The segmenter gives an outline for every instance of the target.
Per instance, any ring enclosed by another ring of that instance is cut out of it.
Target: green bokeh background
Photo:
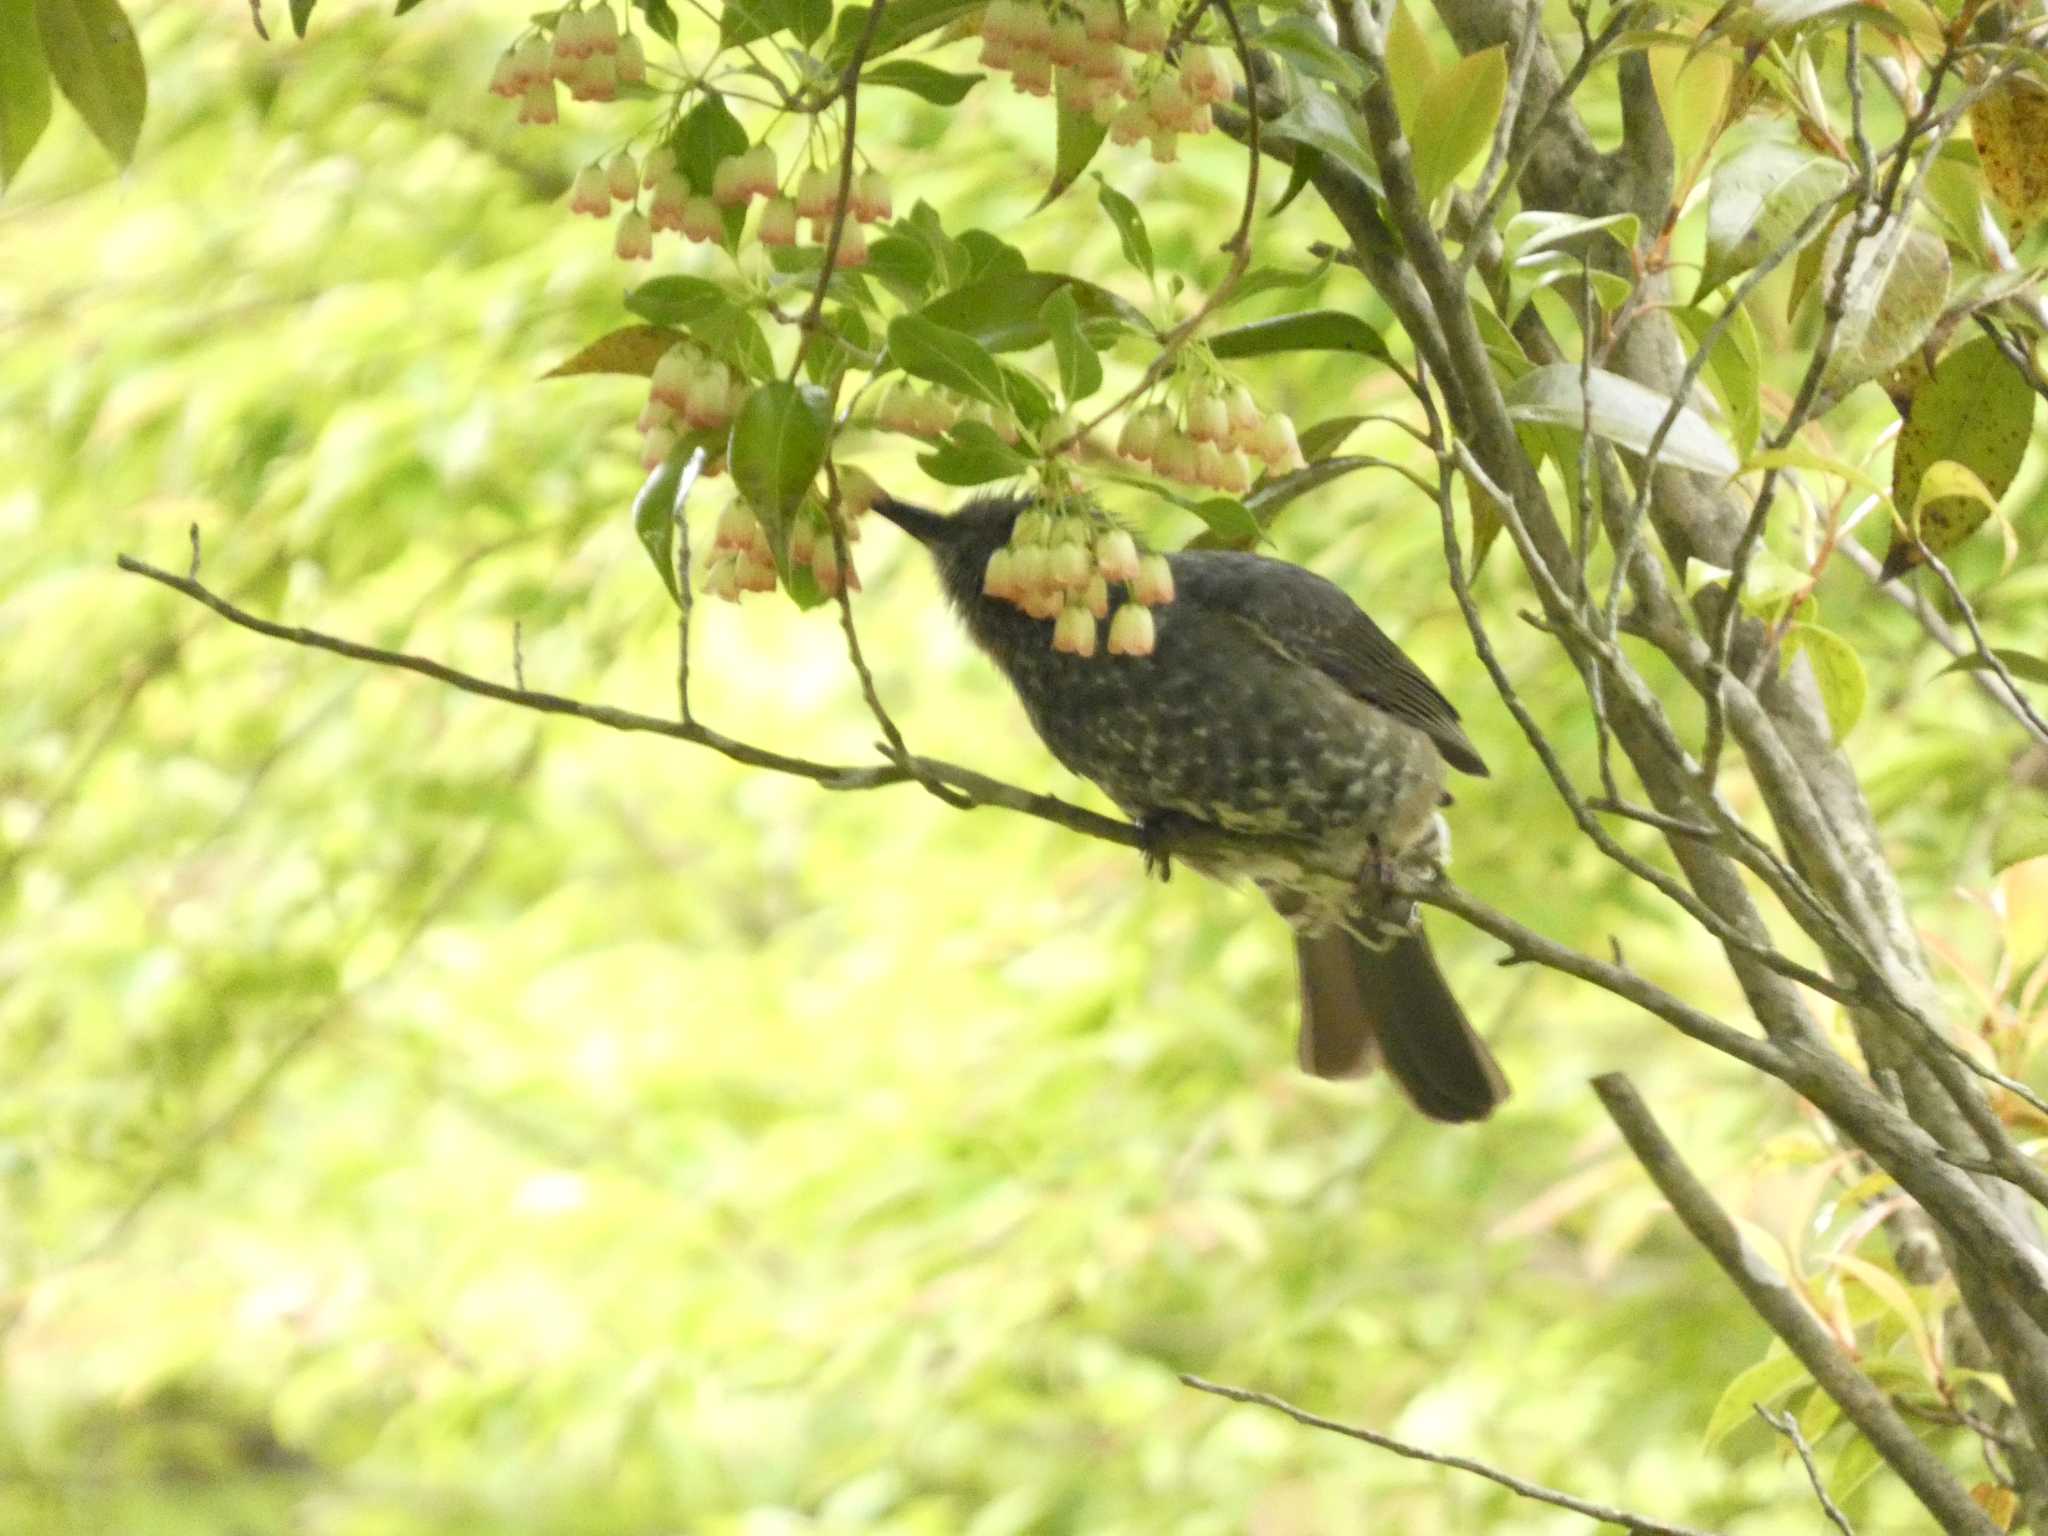
[[[519,11],[437,4],[406,20],[323,6],[309,42],[258,42],[237,5],[142,8],[153,99],[137,165],[117,177],[67,114],[0,207],[0,1462],[0,1530],[36,1533],[442,1533],[1581,1532],[1585,1521],[1186,1389],[1178,1371],[1246,1385],[1593,1496],[1751,1536],[1816,1528],[1802,1474],[1761,1427],[1702,1447],[1710,1409],[1765,1336],[1677,1231],[1597,1115],[1585,1079],[1626,1067],[1731,1201],[1768,1228],[1799,1209],[1818,1153],[1793,1104],[1603,996],[1497,961],[1493,943],[1434,919],[1439,951],[1518,1087],[1502,1115],[1463,1131],[1422,1123],[1383,1082],[1323,1086],[1293,1072],[1290,948],[1260,901],[1188,879],[1150,885],[1128,853],[994,810],[956,814],[911,787],[837,797],[673,744],[535,716],[251,635],[112,567],[118,550],[182,569],[196,523],[207,581],[257,610],[510,679],[515,621],[531,685],[661,713],[673,707],[673,611],[631,533],[637,390],[625,379],[537,382],[543,370],[622,317],[607,231],[566,214],[560,192],[622,119],[567,107],[563,129],[521,130],[481,86]],[[1288,512],[1278,545],[1353,589],[1459,702],[1496,775],[1458,788],[1458,876],[1549,934],[1629,959],[1706,1007],[1736,1007],[1712,957],[1580,844],[1468,650],[1429,507],[1395,479],[1347,481]],[[1934,920],[1968,953],[1985,926],[1950,883],[1983,876],[1983,809],[2004,771],[1958,681],[1928,687],[1906,629],[1849,586],[1840,601],[1878,680],[1865,769]],[[868,141],[910,197],[1142,296],[1086,191],[1031,215],[1050,160],[1046,110],[984,86],[954,114],[875,92]],[[878,526],[862,540],[860,618],[880,688],[918,749],[1099,805],[1048,759],[899,536]],[[863,761],[874,738],[830,616],[763,601],[699,612],[699,710],[734,734],[810,756]],[[1161,173],[1139,154],[1104,163],[1147,209],[1164,262],[1217,278],[1242,161],[1210,143]],[[1506,662],[1579,771],[1591,771],[1591,726],[1500,557],[1481,583]],[[1252,372],[1261,393],[1305,422],[1392,399],[1349,360]],[[1328,230],[1305,205],[1271,227],[1269,258],[1296,262]],[[926,492],[902,446],[878,440],[851,453],[894,486]],[[1852,1506],[1872,1532],[1919,1528],[1880,1479]],[[1318,301],[1377,315],[1363,284],[1339,271]],[[666,246],[654,270],[708,268]]]

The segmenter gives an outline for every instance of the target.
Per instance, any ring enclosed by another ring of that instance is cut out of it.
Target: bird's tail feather
[[[1314,937],[1297,936],[1302,1003],[1300,1063],[1312,1075],[1338,1078],[1362,1075],[1381,1059],[1399,1086],[1423,1113],[1437,1120],[1459,1122],[1484,1118],[1508,1096],[1509,1085],[1489,1049],[1470,1024],[1439,971],[1425,936],[1418,930],[1375,952],[1348,931],[1338,928]]]

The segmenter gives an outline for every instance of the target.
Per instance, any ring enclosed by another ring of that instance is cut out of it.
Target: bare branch
[[[1183,1372],[1179,1378],[1186,1386],[1230,1401],[1270,1409],[1308,1427],[1354,1439],[1408,1459],[1423,1461],[1482,1477],[1526,1499],[1564,1509],[1642,1536],[1712,1536],[1699,1528],[1668,1523],[1539,1485],[1473,1458],[1428,1450],[1379,1432],[1314,1414],[1270,1394],[1214,1382]]]

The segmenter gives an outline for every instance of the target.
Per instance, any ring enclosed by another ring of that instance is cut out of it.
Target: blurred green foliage
[[[1815,1528],[1803,1475],[1759,1425],[1701,1444],[1723,1387],[1763,1353],[1764,1332],[1658,1209],[1583,1088],[1590,1072],[1627,1067],[1734,1205],[1796,1247],[1830,1165],[1791,1103],[1602,996],[1494,963],[1491,945],[1443,925],[1437,946],[1518,1085],[1505,1113],[1470,1131],[1424,1124],[1381,1083],[1316,1085],[1291,1068],[1292,982],[1283,930],[1248,893],[1142,881],[1136,858],[994,810],[956,814],[909,787],[837,798],[670,744],[551,721],[252,636],[112,568],[117,550],[182,568],[196,524],[207,581],[258,610],[510,678],[515,623],[530,684],[657,712],[672,707],[673,612],[632,537],[634,384],[536,377],[621,316],[608,238],[559,201],[596,139],[514,129],[481,88],[517,12],[433,6],[401,23],[336,5],[304,44],[256,41],[237,7],[163,6],[139,14],[152,96],[136,166],[115,182],[80,124],[60,120],[0,207],[0,548],[0,1531],[36,1533],[539,1533],[1580,1531],[1584,1522],[1183,1388],[1181,1370],[1248,1385],[1589,1495],[1750,1536]],[[1559,938],[1628,957],[1707,1007],[1739,1007],[1713,957],[1578,840],[1474,661],[1443,581],[1435,515],[1399,483],[1350,480],[1288,511],[1279,545],[1350,586],[1459,701],[1497,776],[1459,789],[1459,878]],[[1980,888],[2005,774],[2005,733],[1851,577],[1824,594],[1871,664],[1877,697],[1856,747],[1914,888],[1963,965],[1989,966],[1995,925],[1953,886]],[[914,551],[878,528],[862,542],[864,634],[880,686],[917,748],[1082,799],[954,629]],[[1030,216],[1052,160],[1039,108],[988,90],[951,112],[896,96],[870,130],[899,157],[898,186],[1041,253],[1114,271],[1117,235],[1078,194]],[[695,650],[703,715],[751,740],[856,761],[874,737],[830,617],[766,603],[703,613]],[[1212,143],[1170,169],[1123,163],[1165,266],[1216,275],[1241,161]],[[1594,749],[1574,685],[1511,618],[1526,599],[1500,560],[1482,583],[1511,669],[1577,769]],[[1266,368],[1265,390],[1305,419],[1386,399],[1371,370],[1346,358]],[[1910,1504],[1879,1478],[1851,1504],[1867,1532],[1918,1530]],[[1986,601],[1994,625],[2039,596],[2040,573],[2022,569]],[[1372,313],[1364,284],[1337,270],[1312,302]],[[865,459],[887,483],[919,487],[905,451]],[[1304,205],[1283,234],[1296,253],[1329,232]]]

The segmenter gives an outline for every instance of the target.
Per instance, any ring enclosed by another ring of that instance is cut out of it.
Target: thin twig
[[[1847,1518],[1829,1495],[1815,1462],[1811,1448],[1794,1417],[1789,1413],[1777,1414],[1759,1402],[1752,1407],[1763,1421],[1790,1441],[1801,1460],[1814,1493],[1829,1521],[1845,1536],[1856,1536]]]
[[[1523,1498],[1559,1508],[1644,1536],[1711,1536],[1700,1528],[1673,1524],[1537,1484],[1473,1458],[1429,1450],[1370,1429],[1314,1414],[1271,1394],[1213,1382],[1193,1374],[1181,1373],[1179,1378],[1186,1386],[1230,1401],[1271,1409],[1305,1426],[1353,1439],[1408,1459],[1426,1462],[1482,1477]]]

